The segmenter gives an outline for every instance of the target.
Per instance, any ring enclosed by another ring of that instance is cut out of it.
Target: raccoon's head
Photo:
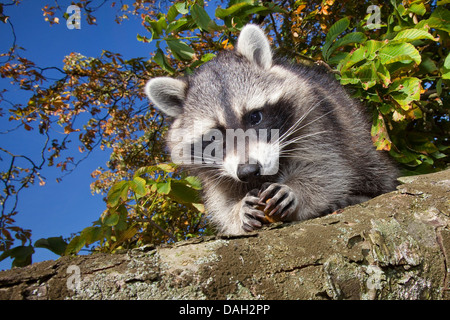
[[[168,133],[168,142],[173,162],[179,163],[208,171],[218,176],[227,176],[242,182],[262,181],[266,177],[277,175],[279,165],[280,139],[286,135],[298,116],[292,102],[303,89],[291,84],[296,77],[291,71],[274,64],[269,43],[263,31],[255,25],[246,25],[239,36],[235,50],[221,53],[213,60],[200,67],[193,75],[186,78],[178,79],[163,77],[150,80],[145,87],[145,92],[153,103],[162,111],[175,119]]]

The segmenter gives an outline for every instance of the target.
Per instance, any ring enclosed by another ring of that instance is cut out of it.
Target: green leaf
[[[407,77],[409,78],[404,78],[394,81],[390,86],[388,92],[395,101],[405,110],[410,110],[410,102],[420,100],[420,79],[413,77]]]
[[[361,43],[367,40],[367,38],[363,33],[359,32],[355,32],[347,34],[335,42],[327,52],[325,58],[328,62],[328,60],[330,56],[337,48],[353,43]]]
[[[445,60],[444,60],[442,76],[442,79],[450,79],[450,54],[448,54]]]
[[[145,174],[149,174],[153,175],[159,169],[158,166],[145,166],[147,167],[142,167],[136,170],[133,176],[133,177],[137,177],[141,176]]]
[[[438,6],[435,10],[431,15],[429,19],[423,20],[419,22],[416,26],[416,28],[421,29],[427,26],[431,28],[442,30],[447,32],[450,33],[450,11],[444,8],[445,7]]]
[[[134,226],[131,226],[130,228],[120,233],[117,240],[117,244],[116,245],[122,244],[124,242],[132,238],[134,235],[138,233],[138,229]]]
[[[170,22],[174,21],[177,16],[178,16],[179,12],[174,4],[169,9],[166,15],[167,20]]]
[[[102,227],[92,226],[84,229],[83,230],[81,233],[81,235],[84,239],[86,244],[91,244],[102,239],[103,237]]]
[[[223,9],[219,7],[216,9],[215,14],[216,17],[222,19],[231,15],[242,9],[247,7],[251,7],[253,5],[253,1],[251,0],[247,0],[249,1],[246,1],[234,4],[228,8],[227,9]]]
[[[117,213],[119,213],[119,220],[115,226],[114,225],[115,230],[119,231],[123,231],[127,229],[128,227],[127,219],[128,213],[126,208],[124,205],[120,205],[116,210]]]
[[[187,18],[181,18],[177,20],[170,22],[166,30],[167,35],[168,34],[172,32],[177,33],[181,31],[183,31],[183,29],[182,27],[186,25],[189,21]]]
[[[450,52],[445,59],[444,62],[444,68],[449,69],[450,69]]]
[[[381,48],[379,52],[379,56],[383,64],[389,64],[400,61],[404,62],[408,62],[412,60],[417,64],[420,64],[421,60],[420,54],[416,48],[410,43],[390,43],[385,46]]]
[[[102,219],[104,221],[102,221],[104,225],[111,227],[115,226],[118,223],[119,219],[119,214],[115,212],[109,214]]]
[[[324,45],[322,49],[322,54],[324,57],[327,56],[328,51],[332,44],[335,39],[349,27],[350,21],[348,17],[346,17],[337,21],[330,29],[326,36],[325,44]]]
[[[191,204],[192,203],[197,203],[201,202],[200,198],[199,193],[198,191],[188,186],[185,182],[181,181],[173,180],[172,183],[172,187],[169,196],[178,202]]]
[[[139,34],[137,34],[136,38],[138,39],[136,40],[146,43],[150,43],[153,39],[153,33],[151,33],[152,37],[150,38],[144,37],[146,36],[142,36]]]
[[[367,63],[360,67],[356,73],[356,77],[359,79],[364,90],[366,90],[372,87],[376,84],[378,79],[377,72],[375,65],[373,61],[369,61],[371,62]]]
[[[180,2],[173,5],[175,6],[175,7],[180,14],[184,14],[183,15],[188,13],[189,12],[186,6],[186,3],[184,2]]]
[[[379,150],[384,150],[388,151],[391,150],[391,145],[392,143],[389,137],[384,120],[383,116],[380,114],[374,113],[374,117],[372,126],[371,131],[372,139],[378,151]]]
[[[191,187],[197,190],[201,190],[202,189],[202,185],[200,179],[197,177],[193,176],[189,176],[185,178],[185,179]]]
[[[194,56],[195,53],[193,49],[185,43],[180,40],[176,39],[172,40],[167,40],[167,44],[169,47],[174,57],[178,60],[191,61]]]
[[[131,182],[131,186],[132,190],[137,194],[135,195],[141,196],[145,195],[147,193],[146,186],[146,180],[140,177],[134,177],[132,181]]]
[[[264,5],[259,5],[257,6],[244,11],[243,15],[246,16],[256,14],[258,14],[262,16],[265,16],[271,13],[280,13],[287,14],[287,11],[286,11],[280,7],[273,3],[267,2],[265,2]]]
[[[67,246],[65,253],[65,255],[71,254],[75,254],[79,252],[85,245],[86,244],[86,240],[85,237],[81,236],[77,236],[72,239]]]
[[[158,48],[154,57],[154,61],[165,71],[171,74],[173,74],[175,71],[169,64],[163,52],[160,48]]]
[[[420,65],[420,73],[431,73],[437,70],[437,66],[436,65],[432,59],[426,56],[422,55],[422,61]]]
[[[157,188],[157,192],[161,194],[168,194],[171,190],[171,181],[173,180],[169,180],[166,182],[161,182],[157,183],[156,188]]]
[[[425,3],[418,2],[420,3],[412,3],[409,9],[408,8],[408,12],[411,12],[421,16],[425,14],[426,12],[426,8],[424,4]]]
[[[372,60],[376,58],[378,52],[385,44],[384,42],[372,40],[369,40],[356,50],[347,55],[346,58],[341,61],[337,67],[340,72],[343,73],[354,65],[364,60]]]
[[[379,61],[381,60],[376,60],[375,64],[376,68],[377,75],[378,77],[381,81],[384,87],[386,87],[391,83],[391,79],[389,70]]]
[[[167,163],[161,163],[157,165],[157,167],[165,172],[172,173],[170,172],[174,172],[175,168],[174,169],[174,165]]]
[[[41,248],[45,248],[60,256],[64,255],[65,252],[67,247],[67,243],[65,242],[61,236],[59,237],[41,238],[35,242],[34,247]]]
[[[421,39],[429,39],[434,41],[438,41],[426,30],[422,29],[404,29],[406,30],[402,30],[390,41],[395,42],[410,42]]]
[[[4,259],[9,257],[13,259],[12,266],[13,267],[24,267],[31,264],[32,262],[32,256],[35,251],[34,250],[33,246],[29,245],[31,246],[18,246],[8,250],[4,251],[0,256],[0,261],[4,260]]]
[[[118,204],[120,199],[121,199],[126,202],[128,195],[128,190],[130,186],[128,181],[120,181],[112,186],[107,195],[107,202],[109,205],[114,207]]]
[[[202,31],[209,31],[211,22],[213,21],[211,19],[203,7],[199,6],[198,4],[194,4],[191,8],[191,14],[194,21],[199,27]]]
[[[154,33],[155,33],[158,38],[160,38],[163,34],[163,29],[164,31],[167,27],[166,19],[163,15],[158,21],[152,20],[148,21],[150,24]],[[155,36],[154,34],[153,37]]]

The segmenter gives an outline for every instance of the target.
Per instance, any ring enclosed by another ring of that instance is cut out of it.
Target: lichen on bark
[[[237,237],[225,237],[221,236],[198,238],[168,246],[156,247],[148,246],[113,255],[101,254],[76,257],[67,257],[0,272],[0,299],[449,299],[450,243],[450,170],[433,174],[404,178],[397,191],[377,197],[365,203],[346,208],[341,213],[301,222],[286,224],[277,223],[257,232]],[[78,278],[68,271],[72,265],[80,269]]]

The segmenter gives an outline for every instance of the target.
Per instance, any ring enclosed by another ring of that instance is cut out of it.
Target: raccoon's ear
[[[238,38],[236,49],[237,51],[249,60],[257,64],[264,69],[269,69],[272,65],[272,54],[269,42],[266,36],[262,30],[258,26],[251,24],[247,24],[242,30]]]
[[[182,106],[185,95],[186,84],[184,81],[167,77],[158,77],[160,78],[155,78],[148,81],[145,87],[145,92],[150,100],[163,112],[168,115],[172,117],[176,117],[184,111]]]

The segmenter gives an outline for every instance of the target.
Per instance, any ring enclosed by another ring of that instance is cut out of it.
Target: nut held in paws
[[[260,205],[255,205],[254,208],[264,212],[265,216],[263,221],[262,222],[266,224],[269,224],[274,223],[280,221],[279,216],[269,216],[270,211],[268,209],[266,212],[266,206]],[[266,203],[267,203],[267,202],[272,199],[267,199]]]

